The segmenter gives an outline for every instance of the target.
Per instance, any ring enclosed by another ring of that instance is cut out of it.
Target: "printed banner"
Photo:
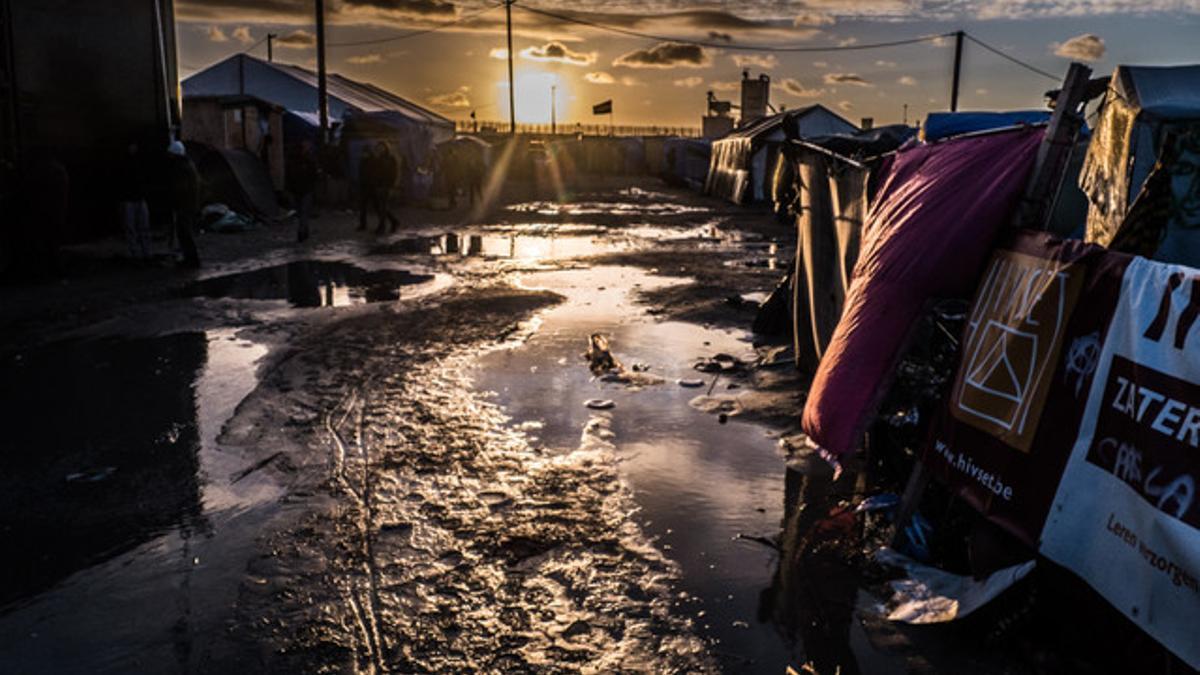
[[[1196,639],[1200,616],[1200,505],[1195,495],[1200,471],[1200,301],[1200,270],[1137,259],[1127,267],[1119,300],[1090,385],[1085,413],[1042,535],[1041,553],[1079,574],[1119,610],[1190,665],[1200,668],[1200,640]]]
[[[946,407],[935,424],[923,460],[936,477],[984,515],[1034,548],[1076,436],[1104,333],[1117,302],[1126,257],[1109,255],[1100,247],[1056,240],[1043,233],[1021,232],[996,251],[985,270],[964,331],[960,364]]]

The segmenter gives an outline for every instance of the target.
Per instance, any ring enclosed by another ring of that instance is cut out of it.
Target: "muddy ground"
[[[8,432],[0,443],[0,533],[7,543],[0,611],[0,670],[11,672],[782,672],[789,666],[814,672],[1021,672],[1030,666],[976,633],[899,630],[879,617],[883,576],[865,558],[884,538],[886,524],[846,508],[866,495],[890,488],[853,465],[838,479],[794,437],[804,384],[783,355],[747,332],[759,305],[791,260],[792,236],[766,212],[734,207],[645,180],[595,185],[553,198],[516,197],[486,217],[408,210],[405,230],[388,238],[355,232],[353,215],[327,209],[309,243],[295,245],[289,225],[199,238],[206,268],[196,273],[121,263],[114,241],[74,249],[70,277],[6,286],[0,392]],[[625,376],[598,377],[581,356],[596,331],[609,337]],[[695,369],[717,355],[729,367]]]

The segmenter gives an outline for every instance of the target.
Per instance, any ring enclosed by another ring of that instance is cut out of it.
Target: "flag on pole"
[[[612,100],[610,98],[609,100],[593,105],[593,114],[596,115],[612,114],[613,108]]]

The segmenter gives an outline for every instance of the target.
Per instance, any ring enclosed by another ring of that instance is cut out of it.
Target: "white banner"
[[[1077,573],[1129,618],[1194,668],[1200,668],[1200,501],[1196,494],[1200,471],[1200,311],[1200,270],[1135,259],[1125,271],[1121,294],[1096,369],[1080,430],[1039,542],[1043,554]]]

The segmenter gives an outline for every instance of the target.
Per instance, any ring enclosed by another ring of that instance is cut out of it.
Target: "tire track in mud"
[[[301,358],[288,359],[240,414],[239,428],[256,430],[246,441],[269,451],[274,433],[291,433],[292,445],[308,449],[289,463],[296,468],[293,525],[263,538],[265,552],[249,570],[268,583],[244,586],[237,627],[254,646],[265,671],[443,672],[704,672],[713,665],[689,621],[671,610],[681,599],[673,588],[679,570],[652,545],[630,517],[636,506],[618,478],[612,444],[589,431],[578,448],[546,449],[510,426],[502,411],[475,390],[465,371],[480,345],[493,344],[519,320],[554,299],[549,294],[494,288],[461,290],[439,306],[351,319],[297,341]]]

